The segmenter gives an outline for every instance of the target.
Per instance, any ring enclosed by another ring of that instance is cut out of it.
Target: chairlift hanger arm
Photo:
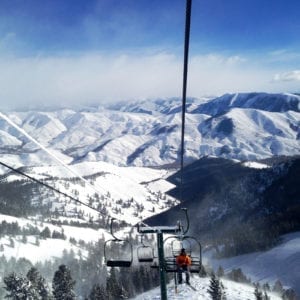
[[[186,219],[186,223],[187,227],[183,232],[183,236],[184,235],[188,232],[190,225],[189,217],[187,212],[187,208],[181,208],[181,210],[183,210],[185,214]]]

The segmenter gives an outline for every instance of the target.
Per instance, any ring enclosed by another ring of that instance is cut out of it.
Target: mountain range
[[[181,126],[181,100],[175,99],[167,99],[147,100],[101,106],[83,107],[75,109],[57,109],[45,111],[7,112],[7,117],[15,124],[19,126],[40,143],[56,155],[67,164],[90,161],[102,161],[121,166],[161,166],[179,163],[180,154]],[[229,94],[213,99],[188,99],[187,103],[185,141],[185,162],[189,163],[205,156],[213,156],[234,159],[241,161],[254,160],[281,155],[299,155],[300,128],[299,103],[300,96],[288,94],[245,93],[243,94]],[[9,124],[2,118],[0,122],[0,153],[5,156],[8,161],[17,166],[28,165],[40,165],[46,162],[51,163],[37,145],[23,135]]]

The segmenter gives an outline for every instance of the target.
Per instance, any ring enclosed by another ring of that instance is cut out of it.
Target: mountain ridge
[[[43,111],[15,112],[8,112],[8,118],[18,125],[30,135],[50,150],[55,152],[59,151],[67,163],[82,161],[104,161],[121,166],[158,166],[179,163],[180,157],[181,122],[180,99],[173,98],[126,103],[74,110],[70,109],[64,109],[47,112]],[[246,93],[244,94],[230,94],[214,99],[188,99],[188,108],[186,113],[185,148],[185,162],[192,162],[204,156],[217,156],[241,161],[262,159],[276,155],[295,155],[299,153],[300,126],[299,96],[286,94]],[[26,157],[30,157],[30,164],[34,163],[35,157],[37,166],[44,160],[43,156],[39,157],[38,147],[10,126],[4,120],[0,120],[0,132],[2,132],[0,142],[0,151],[8,157],[14,165],[27,165]],[[22,152],[27,155],[20,156]]]

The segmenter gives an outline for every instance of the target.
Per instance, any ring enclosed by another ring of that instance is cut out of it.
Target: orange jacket
[[[190,266],[191,264],[191,259],[188,255],[184,255],[180,254],[180,255],[176,257],[176,264],[181,267],[184,266]]]

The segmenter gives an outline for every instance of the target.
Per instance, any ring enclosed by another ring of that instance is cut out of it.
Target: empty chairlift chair
[[[113,237],[113,239],[107,240],[104,245],[104,256],[105,262],[108,267],[129,267],[132,265],[133,259],[133,246],[128,240],[124,239],[117,238],[114,234],[112,229],[113,227],[113,223],[114,219],[112,219],[111,222],[110,228],[110,232]]]
[[[137,249],[137,257],[139,262],[146,263],[152,263],[154,260],[154,252],[153,248],[149,245],[145,245],[144,241],[143,240],[143,234],[141,237],[141,241],[142,245],[140,245]]]

